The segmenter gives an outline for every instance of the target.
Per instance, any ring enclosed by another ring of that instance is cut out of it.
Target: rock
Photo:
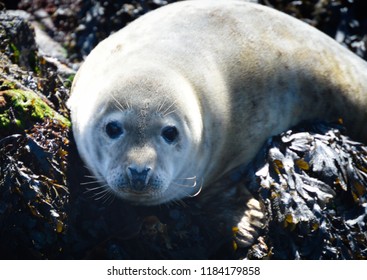
[[[38,46],[38,49],[40,53],[40,55],[49,57],[60,60],[65,60],[67,56],[66,50],[58,43],[51,38],[46,32],[42,30],[40,25],[36,22],[35,22],[31,25],[34,27],[35,33],[35,39]]]
[[[257,159],[257,163],[252,166],[254,170],[246,175],[249,180],[247,184],[265,206],[268,223],[264,233],[261,237],[261,244],[253,245],[251,255],[255,252],[260,258],[289,259],[367,259],[367,238],[364,233],[367,229],[367,147],[363,144],[352,141],[342,133],[343,128],[339,125],[320,123],[313,123],[298,126],[291,130],[269,140]],[[269,250],[264,254],[264,243]]]
[[[34,37],[34,31],[30,25],[28,21],[30,19],[30,15],[23,11],[18,10],[14,11],[0,11],[0,23],[1,21],[0,30],[0,48],[5,51],[5,54],[8,55],[12,62],[22,67],[28,68],[36,71],[36,51],[37,49]]]
[[[1,39],[0,48],[0,198],[1,202],[0,231],[0,238],[7,241],[0,244],[0,259],[32,259],[59,258],[64,246],[64,236],[67,226],[65,208],[68,204],[69,194],[66,184],[68,133],[70,123],[66,117],[61,114],[63,106],[57,106],[42,93],[64,92],[63,83],[54,76],[52,84],[48,79],[46,88],[46,79],[50,73],[50,67],[38,53],[33,30],[29,22],[30,16],[22,11],[0,12],[0,35]]]

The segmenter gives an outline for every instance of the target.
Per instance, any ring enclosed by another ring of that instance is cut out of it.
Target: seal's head
[[[189,83],[182,77],[175,73],[171,73],[166,69],[163,73],[157,69],[134,69],[130,67],[128,72],[116,74],[96,76],[94,72],[81,69],[73,86],[72,96],[68,102],[72,115],[74,135],[80,154],[90,169],[98,179],[108,185],[118,196],[135,203],[150,205],[179,199],[195,193],[200,189],[201,180],[196,172],[196,162],[188,164],[193,154],[200,153],[202,126],[200,110]]]

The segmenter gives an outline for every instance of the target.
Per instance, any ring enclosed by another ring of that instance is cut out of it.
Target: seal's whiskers
[[[158,105],[160,106],[157,106],[156,114],[157,112],[157,114],[162,113],[162,110],[167,100],[167,98],[166,98]]]
[[[97,180],[99,179],[87,182],[83,182],[79,184],[82,185],[86,185],[95,184],[99,183],[100,184],[105,182],[100,180]]]
[[[122,113],[125,109],[126,110],[124,106],[115,98],[116,97],[112,95],[114,94],[110,94],[112,98],[113,98],[116,103],[115,105]]]
[[[174,109],[170,111],[170,110],[176,103],[176,101],[172,102],[172,104],[168,106],[165,110],[161,112],[163,116],[164,117],[171,113],[175,111],[177,109]]]
[[[201,183],[199,188],[197,192],[191,195],[188,196],[192,197],[195,197],[201,193],[203,186],[203,181],[205,180],[201,180]]]

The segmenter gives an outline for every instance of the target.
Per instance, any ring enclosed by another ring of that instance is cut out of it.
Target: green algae
[[[10,43],[9,45],[13,53],[13,62],[17,64],[19,63],[20,59],[20,54],[21,54],[19,50],[14,43]]]
[[[66,118],[58,113],[54,110],[34,92],[17,89],[9,89],[0,91],[0,130],[2,135],[6,131],[12,133],[16,133],[32,126],[34,123],[43,121],[47,118],[54,119],[66,126],[70,127],[70,121]]]

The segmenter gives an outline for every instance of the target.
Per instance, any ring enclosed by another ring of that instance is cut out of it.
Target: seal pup
[[[280,133],[302,121],[314,119],[333,120],[341,118],[356,139],[366,139],[367,131],[367,63],[323,33],[300,21],[275,10],[256,4],[234,0],[218,1],[204,0],[178,2],[148,13],[101,42],[89,55],[75,77],[68,105],[70,109],[75,139],[80,155],[98,180],[119,196],[134,203],[149,205],[160,204],[194,195],[201,189],[209,186],[230,170],[242,164],[247,165],[269,136]]]

